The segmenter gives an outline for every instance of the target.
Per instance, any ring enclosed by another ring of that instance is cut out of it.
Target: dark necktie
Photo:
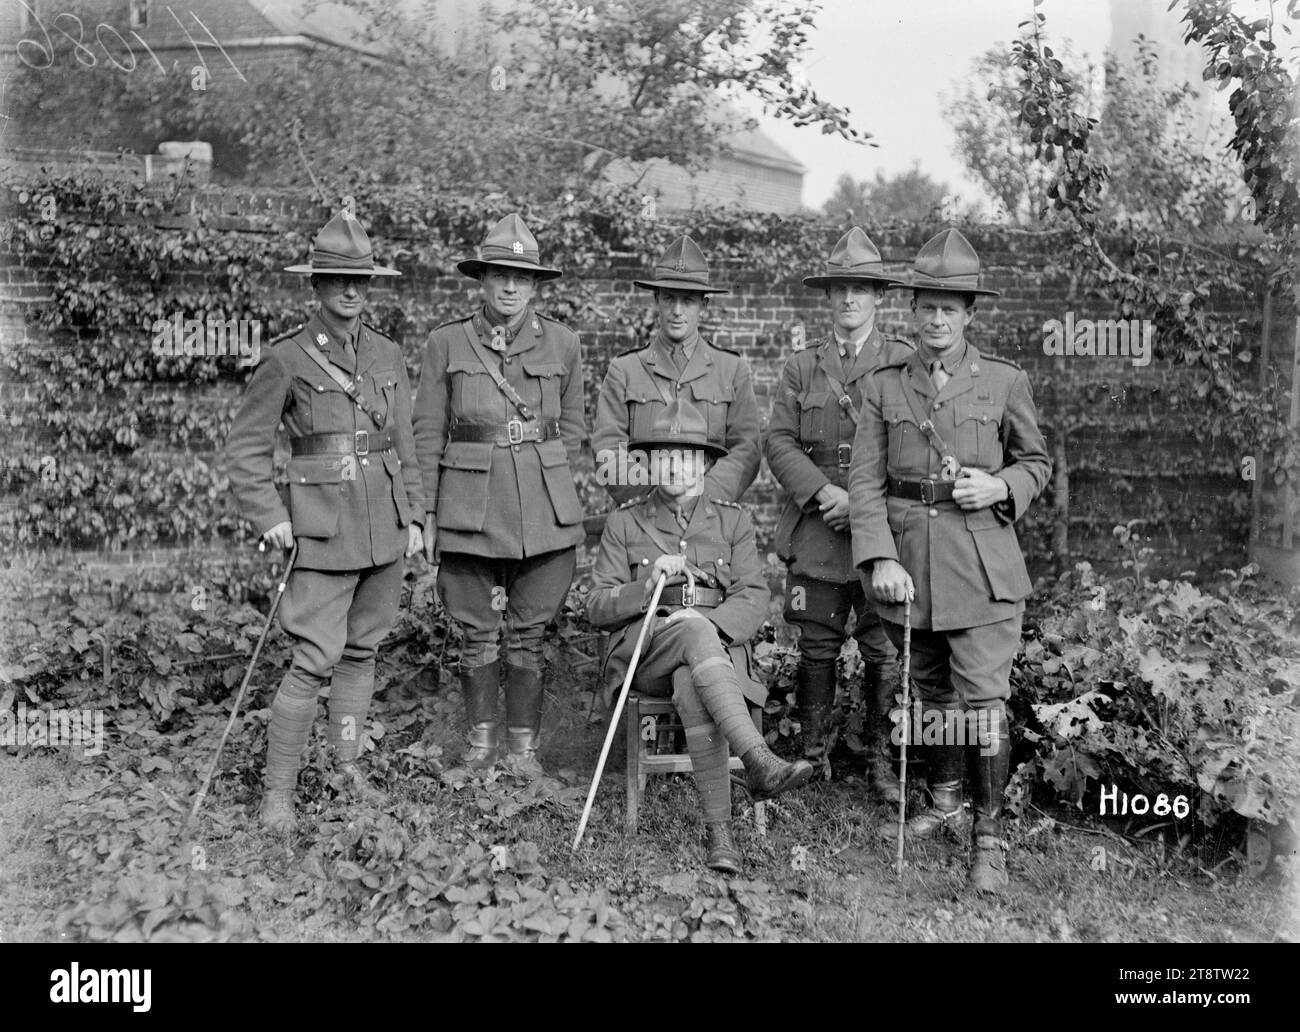
[[[948,381],[951,378],[944,368],[940,360],[934,360],[930,366],[930,372],[931,378],[936,388],[941,391]]]
[[[677,522],[682,530],[686,531],[689,525],[689,521],[680,506],[675,508],[674,514]]]

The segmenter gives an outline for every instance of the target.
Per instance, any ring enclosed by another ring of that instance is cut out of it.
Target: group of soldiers
[[[748,361],[700,336],[701,318],[716,287],[703,252],[688,235],[674,240],[640,288],[652,293],[658,328],[649,344],[612,358],[600,391],[590,447],[616,508],[606,519],[587,599],[590,622],[609,632],[602,672],[608,698],[625,680],[642,623],[650,624],[631,684],[642,694],[673,698],[702,800],[707,866],[736,873],[742,862],[732,834],[728,754],[740,756],[754,799],[803,786],[826,761],[836,697],[836,658],[850,637],[863,656],[871,787],[884,802],[899,799],[890,741],[905,620],[911,628],[911,678],[925,708],[942,711],[952,732],[974,710],[982,732],[977,743],[958,733],[924,748],[930,804],[907,823],[908,835],[928,835],[962,820],[964,776],[973,784],[972,887],[996,893],[1008,885],[1000,815],[1010,752],[1005,707],[1029,581],[1013,525],[1043,488],[1051,468],[1026,375],[1012,363],[978,352],[964,335],[982,295],[979,257],[958,230],[944,230],[918,251],[906,283],[885,273],[877,246],[856,226],[840,239],[820,272],[802,281],[826,295],[831,331],[788,358],[763,437]],[[363,798],[382,798],[357,765],[357,743],[373,689],[376,648],[397,619],[404,555],[438,561],[438,596],[462,632],[459,675],[469,729],[465,765],[482,771],[501,763],[537,777],[543,705],[542,635],[568,595],[585,529],[574,477],[586,429],[582,354],[576,333],[535,310],[538,285],[563,273],[542,263],[536,239],[517,214],[502,219],[457,270],[479,283],[480,307],[435,329],[428,339],[414,400],[397,344],[360,319],[372,277],[399,274],[376,264],[364,229],[345,211],[316,235],[308,264],[287,270],[309,274],[319,309],[306,324],[274,342],[255,371],[228,440],[229,472],[241,510],[268,544],[300,549],[280,606],[281,625],[294,641],[292,661],[272,704],[261,820],[270,829],[293,826],[292,795],[320,691],[329,688],[329,736],[340,772]],[[767,697],[748,645],[767,615],[769,598],[749,517],[737,502],[756,477],[763,454],[789,497],[775,533],[786,568],[785,619],[800,632],[796,691],[805,757],[787,762],[771,752],[749,713]],[[916,343],[882,333],[875,321],[888,289],[910,288]],[[287,505],[273,482],[274,438],[282,422],[291,442]]]

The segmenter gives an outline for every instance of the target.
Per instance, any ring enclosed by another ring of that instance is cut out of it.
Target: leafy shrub
[[[1015,666],[1015,689],[1030,711],[1021,734],[1036,750],[1015,776],[1022,794],[1030,782],[1041,781],[1075,806],[1096,803],[1099,786],[1149,797],[1186,795],[1201,821],[1211,825],[1227,814],[1272,825],[1294,816],[1300,803],[1300,758],[1295,747],[1300,728],[1300,644],[1296,595],[1279,598],[1256,580],[1253,565],[1202,589],[1185,580],[1148,580],[1141,555],[1130,562],[1131,576],[1104,578],[1083,562],[1054,584],[1035,632]]]

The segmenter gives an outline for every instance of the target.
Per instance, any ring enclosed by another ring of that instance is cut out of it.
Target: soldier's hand
[[[424,545],[423,537],[421,529],[417,524],[412,523],[408,527],[408,545],[405,551],[405,556],[409,558],[420,553],[423,549]]]
[[[422,533],[424,553],[427,561],[431,564],[435,562],[436,554],[437,531],[433,513],[427,513],[425,527]]]
[[[656,582],[661,574],[665,574],[670,578],[684,573],[686,568],[686,561],[685,556],[678,554],[664,554],[655,560],[650,572],[649,582],[651,586]]]
[[[1009,486],[1006,481],[977,468],[961,467],[953,491],[953,500],[962,510],[971,511],[985,508],[1005,500],[1009,494]]]
[[[293,536],[292,525],[290,521],[284,521],[273,526],[263,534],[262,539],[265,544],[274,548],[279,548],[286,551],[293,548]]]
[[[850,525],[849,502],[847,490],[832,484],[826,484],[817,492],[816,499],[824,520],[832,529],[838,532],[848,530]]]
[[[874,563],[871,573],[871,589],[877,601],[888,604],[895,604],[914,599],[914,584],[909,574],[896,560],[882,559]]]

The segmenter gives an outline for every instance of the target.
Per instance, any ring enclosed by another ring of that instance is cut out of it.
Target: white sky
[[[1018,23],[1031,17],[1033,0],[824,0],[805,66],[808,80],[824,99],[849,108],[855,128],[872,133],[876,148],[854,145],[810,127],[803,128],[760,114],[760,128],[809,168],[804,181],[804,204],[818,209],[829,196],[839,176],[846,171],[859,180],[903,172],[919,161],[921,169],[968,199],[983,195],[964,174],[952,131],[942,116],[941,96],[970,71],[973,60],[995,44],[1005,48],[1018,33]],[[1045,0],[1041,8],[1051,40],[1070,39],[1075,56],[1100,59],[1110,39],[1110,12],[1108,0]]]
[[[804,205],[819,209],[845,171],[860,181],[907,171],[914,164],[968,200],[983,199],[982,190],[967,176],[955,150],[955,136],[942,115],[942,96],[970,72],[974,60],[993,45],[1005,50],[1019,32],[1019,23],[1032,17],[1033,0],[822,0],[804,68],[809,81],[824,99],[849,108],[855,128],[872,133],[876,148],[853,145],[811,127],[802,128],[756,112],[761,128],[805,165]],[[1073,59],[1099,64],[1111,40],[1111,0],[1044,0],[1039,10],[1045,15],[1047,35],[1053,46],[1067,42]],[[1248,19],[1266,17],[1271,9],[1275,20],[1274,39],[1285,59],[1300,69],[1300,21],[1288,19],[1284,0],[1231,0],[1235,11]],[[1167,24],[1173,43],[1181,44],[1182,3],[1169,12],[1169,0],[1112,0],[1132,26],[1148,15]],[[1226,115],[1228,93],[1219,93],[1212,103]],[[1214,91],[1192,74],[1194,89]],[[1121,26],[1124,44],[1130,32]]]

